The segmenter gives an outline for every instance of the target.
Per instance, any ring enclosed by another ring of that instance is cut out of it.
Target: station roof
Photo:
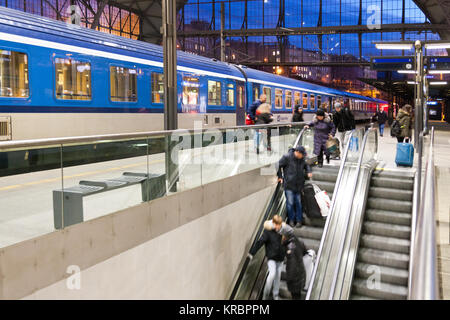
[[[439,31],[440,36],[442,40],[450,40],[450,0],[413,0],[416,4],[425,14],[432,24],[445,24],[449,27],[447,29],[443,29]]]

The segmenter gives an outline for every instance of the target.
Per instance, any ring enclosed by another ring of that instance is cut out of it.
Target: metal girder
[[[287,67],[290,66],[299,66],[322,67],[336,67],[345,66],[349,67],[358,66],[370,66],[370,62],[363,61],[359,62],[355,62],[323,61],[300,62],[266,62],[252,61],[244,63],[247,66],[283,66]]]
[[[224,33],[226,37],[252,36],[278,36],[301,35],[341,34],[344,33],[370,33],[389,32],[412,31],[424,31],[428,30],[435,31],[440,31],[448,29],[447,24],[437,24],[422,23],[418,24],[387,24],[381,25],[379,29],[368,29],[366,25],[343,26],[330,26],[314,27],[292,28],[288,30],[280,28],[252,29],[243,29],[225,30]],[[191,31],[179,32],[179,36],[190,37],[195,37],[199,36],[208,37],[216,37],[220,34],[220,30],[200,30],[198,31]]]

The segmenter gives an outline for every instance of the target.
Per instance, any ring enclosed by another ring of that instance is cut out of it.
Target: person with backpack
[[[378,123],[379,127],[380,136],[383,137],[384,130],[385,124],[387,120],[387,115],[385,111],[381,108],[376,112],[373,118],[374,121],[375,119]]]
[[[288,214],[288,218],[290,226],[300,228],[302,225],[302,211],[301,195],[305,182],[305,174],[310,178],[312,177],[312,171],[310,167],[306,162],[306,149],[302,146],[297,146],[295,149],[293,148],[289,150],[288,154],[282,156],[277,165],[277,171],[278,181],[282,183],[285,191],[286,201],[286,209]]]
[[[323,157],[325,153],[327,163],[331,162],[330,161],[330,153],[327,148],[326,145],[327,140],[333,138],[336,132],[336,128],[334,124],[329,115],[325,113],[323,109],[319,109],[313,119],[305,128],[313,127],[315,128],[314,139],[314,154],[318,155],[318,166],[323,168]]]
[[[269,273],[267,277],[263,293],[263,300],[267,300],[272,289],[274,300],[279,300],[279,292],[281,276],[281,269],[285,256],[285,251],[282,245],[282,235],[289,237],[293,236],[293,230],[283,222],[281,216],[275,214],[271,220],[264,222],[264,230],[260,238],[251,249],[247,257],[251,260],[263,245],[265,246],[265,254],[268,260],[267,264]]]
[[[334,107],[336,111],[332,115],[333,122],[336,128],[336,132],[338,139],[340,143],[340,150],[343,150],[346,143],[349,137],[348,132],[355,128],[355,123],[354,116],[348,108],[343,109],[341,103],[335,101]]]
[[[398,142],[401,143],[406,139],[410,140],[411,135],[412,131],[412,115],[411,117],[412,105],[406,104],[400,109],[394,122],[391,129],[391,133],[396,137]]]
[[[292,122],[302,122],[304,121],[303,116],[303,109],[301,105],[299,104],[298,104],[294,107],[292,119],[291,123]]]
[[[307,254],[306,248],[303,242],[299,240],[296,236],[282,236],[282,243],[285,249],[286,253],[286,280],[288,288],[291,294],[293,300],[300,300],[302,290],[305,286],[306,278],[306,272],[305,267],[303,261],[303,256]]]

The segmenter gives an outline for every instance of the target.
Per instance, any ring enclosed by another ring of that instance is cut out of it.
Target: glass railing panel
[[[312,129],[306,129],[303,134],[300,140],[299,144],[303,146],[305,149],[308,155],[311,156],[313,155],[314,147],[314,130]]]
[[[53,206],[59,204],[52,198],[52,190],[61,189],[62,185],[61,158],[61,147],[57,144],[32,148],[0,149],[0,247],[4,247],[54,231],[54,219]]]

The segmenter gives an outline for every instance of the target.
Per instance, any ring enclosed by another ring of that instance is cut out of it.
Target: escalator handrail
[[[339,189],[342,179],[343,173],[349,150],[350,142],[353,136],[357,131],[354,128],[351,133],[348,141],[346,145],[345,144],[344,154],[341,161],[340,167],[336,181],[332,199],[329,211],[329,214],[326,220],[320,243],[319,248],[314,266],[313,273],[309,285],[306,297],[306,300],[309,300],[315,280],[316,275],[318,266],[320,261],[323,249],[324,241],[328,232],[329,226],[331,220],[330,218],[334,210],[337,198],[337,192],[335,192]]]
[[[434,127],[432,127],[430,138],[429,152],[425,171],[423,187],[419,186],[417,196],[420,196],[420,204],[413,213],[417,215],[412,230],[414,236],[410,251],[411,253],[409,276],[409,284],[408,299],[419,300],[435,300],[440,299],[440,295],[437,265],[436,221],[435,212],[435,178],[434,155]]]
[[[367,144],[368,138],[371,132],[375,132],[375,148],[376,148],[373,159],[376,155],[378,150],[378,141],[377,130],[372,128],[365,132],[361,146],[357,167],[357,173],[354,180],[352,188],[352,194],[351,199],[354,199],[362,166],[365,150]],[[329,296],[329,300],[333,299],[336,287],[338,275],[340,270],[342,256],[345,244],[346,237],[343,237],[340,244],[339,250],[338,257],[333,274],[333,279]],[[345,217],[346,221],[343,229],[348,236],[348,230],[350,219],[350,217],[353,206],[349,206]]]
[[[261,223],[250,247],[251,250],[260,237],[264,227],[264,223],[267,219],[271,212],[276,200],[275,200],[282,187],[282,183],[278,182],[275,190],[268,205]],[[230,300],[234,300],[236,295],[247,269],[251,259],[247,256],[245,260],[242,268],[237,279],[232,292],[230,296]],[[301,138],[306,129],[302,127],[302,129],[298,135],[294,144],[294,149],[298,144],[300,140],[301,142]]]

